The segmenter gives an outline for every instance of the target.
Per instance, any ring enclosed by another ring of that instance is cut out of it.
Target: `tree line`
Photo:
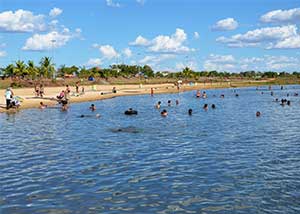
[[[12,64],[10,64],[1,69],[2,76],[9,77],[19,77],[25,79],[30,79],[34,80],[36,79],[47,78],[49,79],[58,77],[62,78],[68,75],[76,76],[80,78],[97,77],[101,78],[122,77],[128,78],[137,77],[152,78],[156,77],[165,78],[182,78],[197,79],[203,77],[210,78],[208,77],[229,78],[248,78],[255,79],[266,78],[289,77],[300,77],[300,72],[292,72],[294,73],[267,71],[268,72],[252,71],[248,71],[237,73],[210,71],[194,71],[187,67],[178,72],[171,72],[163,71],[154,72],[152,68],[148,65],[141,66],[137,65],[128,65],[124,64],[112,65],[107,68],[94,67],[90,68],[73,66],[62,65],[56,69],[55,65],[50,57],[43,57],[37,66],[31,59],[26,63],[23,61],[19,60]]]

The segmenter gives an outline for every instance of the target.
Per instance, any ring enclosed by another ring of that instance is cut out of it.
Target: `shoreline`
[[[85,86],[85,93],[81,95],[77,96],[71,95],[70,104],[75,103],[88,102],[114,98],[114,97],[125,96],[131,96],[148,94],[150,95],[151,88],[155,89],[154,90],[154,94],[162,94],[183,92],[187,91],[196,90],[210,89],[225,88],[229,88],[259,86],[265,85],[268,83],[264,81],[252,81],[244,82],[236,82],[200,83],[196,83],[193,85],[185,84],[181,86],[179,92],[175,85],[171,83],[159,84],[154,84],[138,85],[134,84],[122,85],[103,85]],[[23,98],[23,102],[21,102],[21,106],[17,109],[13,108],[13,109],[6,110],[5,106],[4,89],[1,89],[0,92],[3,96],[0,100],[0,113],[13,112],[25,109],[34,108],[38,108],[41,102],[49,106],[57,105],[56,97],[60,92],[60,91],[65,89],[65,87],[44,87],[45,94],[43,98],[35,97],[33,88],[25,88],[13,89],[14,95]],[[112,88],[116,86],[117,93],[112,93]],[[71,87],[71,94],[75,91],[75,87]],[[82,85],[78,88],[81,90]]]

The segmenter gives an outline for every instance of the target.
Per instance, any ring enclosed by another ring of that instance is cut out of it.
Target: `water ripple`
[[[231,89],[207,90],[208,99],[204,100],[194,99],[194,92],[165,95],[124,97],[94,102],[102,118],[78,118],[82,114],[91,114],[88,109],[89,103],[73,104],[69,112],[61,112],[57,109],[47,109],[43,111],[35,109],[25,110],[15,114],[0,114],[0,213],[161,213],[300,213],[300,185],[300,135],[299,128],[300,110],[298,97],[290,97],[294,105],[283,107],[273,101],[274,97],[266,93],[262,95],[253,88],[237,89],[240,95],[237,99]],[[276,96],[282,98],[288,93],[292,94],[299,90],[299,86],[291,86],[282,91],[273,86]],[[160,100],[169,113],[168,117],[163,118],[153,105]],[[131,118],[123,114],[124,110],[130,107],[139,110],[139,115]],[[168,99],[180,100],[180,104],[169,107],[165,104]],[[217,109],[202,110],[203,103],[216,104]],[[256,118],[254,113],[259,109],[262,113],[262,117]],[[187,112],[189,108],[193,108],[193,115],[188,117]],[[220,99],[218,94],[225,94],[225,99]],[[114,132],[119,129],[126,130]]]

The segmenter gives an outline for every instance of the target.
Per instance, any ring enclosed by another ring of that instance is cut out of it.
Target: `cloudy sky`
[[[52,56],[57,67],[63,64],[89,67],[94,66],[106,67],[114,63],[122,63],[143,65],[148,64],[156,70],[166,70],[177,71],[186,66],[196,70],[213,70],[235,72],[249,70],[300,71],[300,0],[152,0],[8,0],[0,0],[0,67],[20,59],[25,61],[33,59],[37,64],[42,56]]]

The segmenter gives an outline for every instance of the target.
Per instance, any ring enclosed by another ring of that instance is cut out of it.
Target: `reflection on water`
[[[254,88],[238,89],[238,98],[232,89],[207,91],[208,99],[195,99],[195,92],[166,95],[123,97],[95,102],[98,110],[92,114],[88,109],[90,103],[74,104],[68,112],[61,112],[57,109],[48,109],[42,110],[34,109],[21,111],[12,115],[0,114],[0,213],[165,213],[300,213],[300,135],[299,131],[300,101],[298,97],[288,96],[293,105],[283,107],[273,101],[275,97],[284,98],[287,93],[292,94],[300,91],[300,86],[290,86],[284,90],[275,87],[273,98],[267,88],[258,91]],[[155,109],[154,104],[162,100],[162,109],[168,109],[169,115],[165,118],[160,116],[160,110]],[[127,116],[122,113],[130,107],[139,110],[139,115]],[[101,113],[101,118],[80,118],[81,114],[89,115]],[[202,109],[205,102],[209,105],[208,112]],[[170,98],[174,104],[169,108],[166,103]],[[193,115],[189,116],[187,112],[189,108],[193,108]],[[258,118],[254,114],[259,110],[263,115]],[[180,101],[179,106],[174,105],[176,98]],[[216,104],[216,109],[210,109],[211,104]],[[225,94],[225,99],[219,98],[220,94]]]

